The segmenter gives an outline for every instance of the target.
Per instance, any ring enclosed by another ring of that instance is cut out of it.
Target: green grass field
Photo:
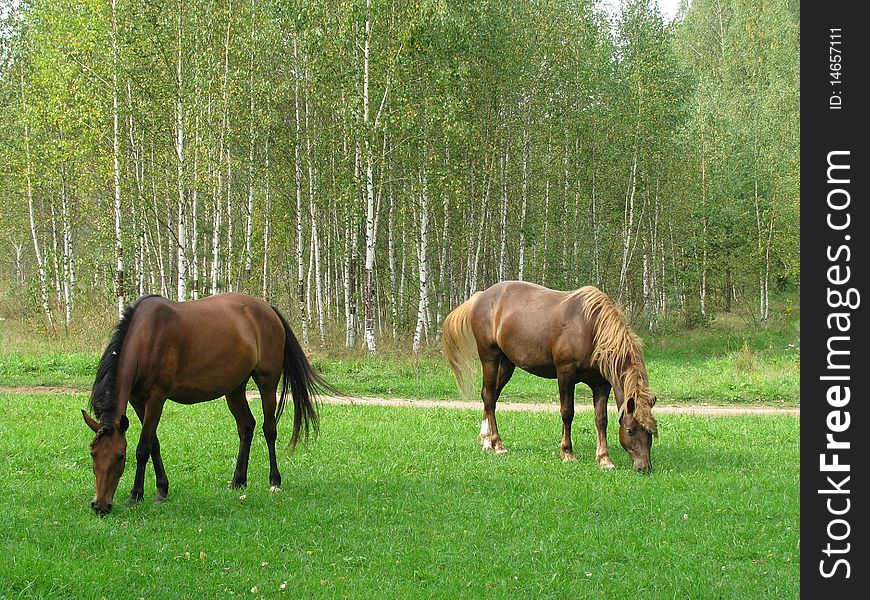
[[[168,403],[159,432],[170,482],[170,499],[158,505],[148,501],[131,507],[122,502],[132,483],[132,459],[121,481],[114,512],[100,520],[89,509],[94,484],[87,447],[93,435],[78,415],[87,398],[76,395],[32,395],[0,393],[0,598],[186,598],[261,597],[448,598],[471,597],[555,598],[796,598],[799,590],[799,418],[789,416],[711,418],[659,415],[661,435],[653,449],[654,473],[634,474],[611,425],[611,452],[618,469],[608,473],[595,467],[592,414],[579,414],[573,431],[579,462],[565,465],[558,458],[559,423],[556,414],[500,413],[500,428],[510,452],[503,457],[481,452],[474,441],[480,419],[477,411],[324,405],[321,436],[292,455],[279,454],[285,490],[269,493],[266,448],[261,434],[254,439],[247,491],[227,490],[238,444],[233,420],[222,401],[186,407]],[[148,467],[146,499],[154,494],[153,471]],[[289,420],[279,428],[279,445],[288,440]],[[134,444],[140,427],[134,421],[128,437]]]

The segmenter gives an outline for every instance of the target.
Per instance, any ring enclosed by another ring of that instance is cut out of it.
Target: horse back
[[[130,386],[132,395],[157,394],[184,403],[191,403],[217,398],[241,385],[256,369],[275,376],[280,376],[285,334],[280,320],[268,304],[250,296],[228,293],[188,302],[176,302],[157,297],[149,299],[138,308],[124,344],[119,369],[135,382]]]
[[[581,299],[573,292],[564,292],[525,282],[509,281],[496,284],[483,292],[475,305],[472,315],[472,327],[478,342],[478,353],[496,350],[505,354],[509,360],[523,369],[542,376],[554,377],[557,369],[570,366],[577,369],[588,368],[592,352],[593,332],[583,315]]]

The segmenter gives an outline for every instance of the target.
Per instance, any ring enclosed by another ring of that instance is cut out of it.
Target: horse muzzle
[[[111,503],[106,504],[102,504],[92,501],[90,506],[99,517],[103,517],[107,515],[111,511],[112,507]]]
[[[643,473],[650,473],[653,469],[651,462],[647,461],[634,461],[633,464],[633,469],[638,472]]]

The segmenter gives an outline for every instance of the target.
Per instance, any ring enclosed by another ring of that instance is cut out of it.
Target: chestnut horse
[[[571,438],[571,427],[574,414],[574,386],[580,381],[592,388],[597,436],[596,462],[604,469],[614,468],[608,452],[606,434],[608,397],[612,387],[619,410],[619,439],[638,471],[651,471],[650,451],[653,436],[657,435],[657,423],[650,410],[657,400],[649,388],[640,339],[630,330],[607,295],[591,285],[572,292],[557,291],[526,282],[505,281],[477,293],[450,313],[444,321],[442,335],[446,355],[463,396],[469,398],[475,369],[475,350],[482,364],[484,416],[479,439],[485,449],[506,452],[496,424],[495,411],[498,398],[517,366],[534,375],[558,380],[562,424],[561,454],[564,461],[575,460]]]
[[[264,418],[263,431],[269,450],[271,490],[278,491],[282,485],[275,452],[278,422],[290,389],[294,408],[291,448],[296,446],[301,434],[307,436],[310,428],[317,429],[316,394],[322,390],[334,390],[312,368],[291,329],[278,309],[256,298],[236,293],[226,293],[188,302],[174,302],[158,296],[144,296],[126,309],[101,359],[89,402],[94,418],[82,410],[84,420],[97,435],[90,446],[96,480],[96,494],[91,506],[101,517],[109,512],[126,460],[127,404],[131,403],[143,426],[136,450],[136,472],[129,501],[134,502],[143,499],[145,467],[151,457],[156,475],[156,502],[167,498],[168,483],[156,430],[167,398],[182,404],[193,404],[226,396],[228,406],[236,421],[241,444],[230,488],[246,486],[249,454],[255,422],[246,397],[246,384],[252,376],[261,394]],[[280,398],[276,398],[278,383],[284,375]]]

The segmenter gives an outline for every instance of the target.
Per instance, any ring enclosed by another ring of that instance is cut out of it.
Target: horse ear
[[[120,433],[124,434],[127,430],[129,426],[129,420],[126,415],[122,415],[120,421]]]
[[[636,404],[634,398],[628,398],[627,403],[626,412],[631,415],[633,415],[635,411],[636,407]]]
[[[657,396],[655,395],[653,395],[651,401],[651,407],[654,407],[657,401]]]
[[[82,408],[82,415],[86,424],[96,433],[98,432],[102,425],[96,421]]]

